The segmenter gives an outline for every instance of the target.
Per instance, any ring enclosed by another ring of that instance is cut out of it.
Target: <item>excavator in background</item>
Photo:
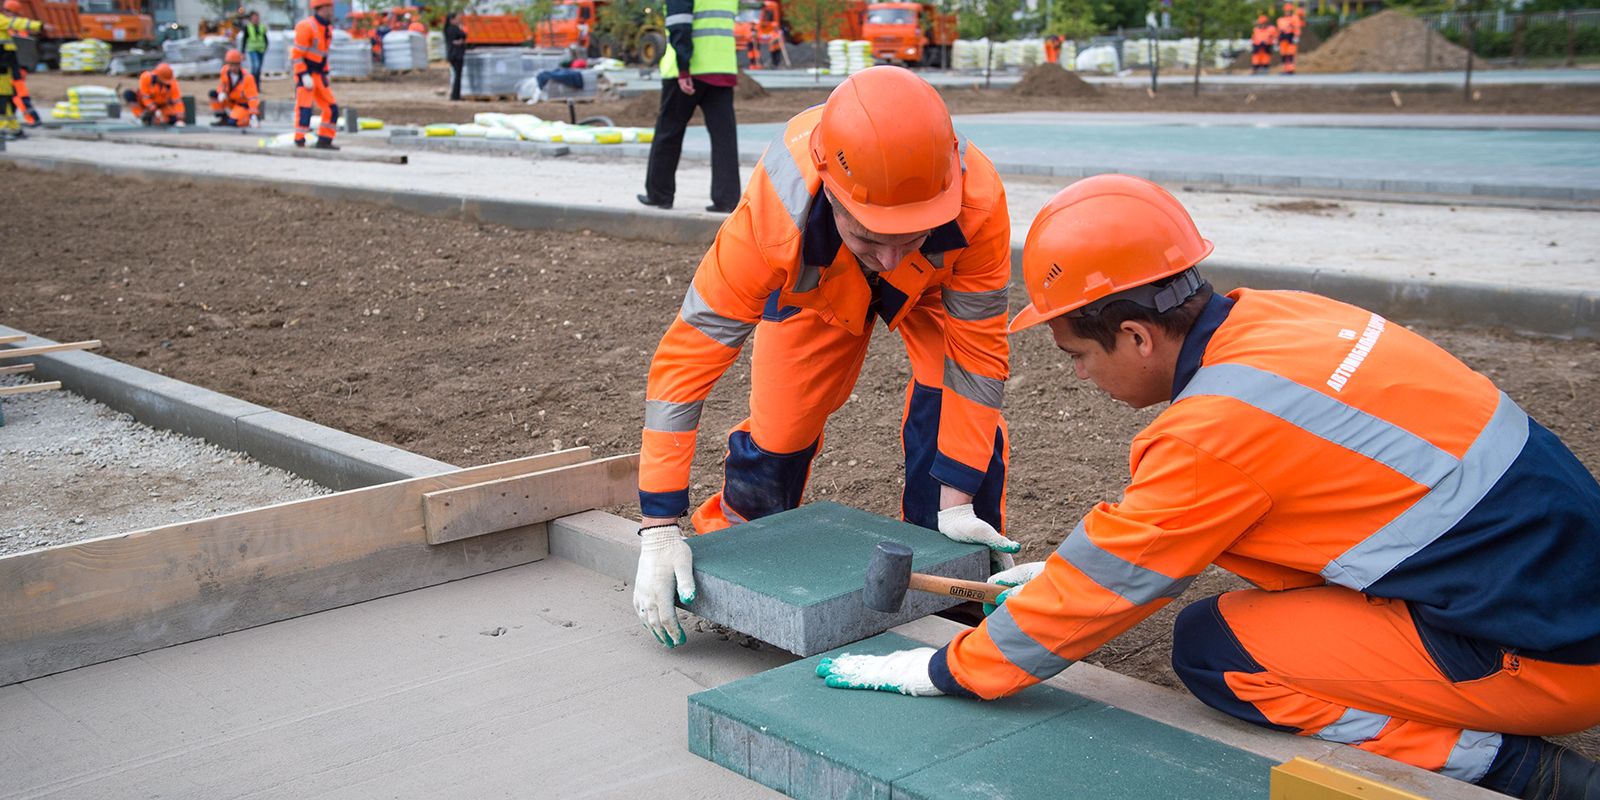
[[[37,60],[54,67],[59,67],[59,48],[64,43],[84,39],[93,39],[107,42],[116,50],[155,43],[155,20],[143,8],[141,0],[59,0],[20,0],[24,8],[23,16],[43,22],[43,29],[35,39],[38,49]]]
[[[909,67],[923,66],[942,67],[949,64],[953,44],[957,38],[958,14],[942,12],[935,4],[928,2],[878,2],[867,6],[862,29],[863,37],[871,42],[871,52],[876,61],[899,64]]]
[[[554,8],[551,18],[536,25],[532,36],[537,47],[565,48],[576,46],[585,50],[590,57],[614,58],[625,62],[654,66],[660,61],[668,42],[660,2],[650,3],[640,0],[564,0]]]

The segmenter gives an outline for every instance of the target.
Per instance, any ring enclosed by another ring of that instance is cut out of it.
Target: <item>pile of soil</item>
[[[1010,92],[1014,95],[1026,97],[1043,97],[1066,98],[1093,97],[1099,94],[1099,90],[1076,75],[1055,64],[1041,64],[1030,69],[1018,83],[1011,87]]]
[[[745,72],[740,71],[738,75],[735,90],[735,99],[739,101],[752,100],[768,96],[769,92]]]
[[[1387,10],[1347,26],[1319,48],[1300,59],[1299,71],[1310,73],[1361,72],[1397,72],[1464,69],[1469,55],[1465,49],[1451,42],[1419,20],[1394,10]]]

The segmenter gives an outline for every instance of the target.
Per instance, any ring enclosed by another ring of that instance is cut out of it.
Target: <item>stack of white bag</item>
[[[104,72],[109,66],[111,50],[109,43],[97,40],[81,40],[62,45],[59,51],[60,67],[63,72],[81,73],[90,72]]]
[[[87,120],[104,119],[111,116],[109,104],[117,103],[118,99],[114,90],[108,87],[87,85],[69,87],[67,101],[58,101],[52,110],[52,117],[57,120]]]
[[[427,36],[409,31],[393,31],[383,36],[383,65],[387,70],[402,71],[426,68],[428,60]]]
[[[508,114],[486,112],[476,114],[473,123],[461,124],[438,123],[425,126],[422,132],[425,138],[447,137],[544,143],[599,144],[646,143],[653,141],[653,129],[584,126],[546,120],[530,114]]]
[[[446,51],[442,31],[430,31],[427,35],[427,61],[437,61],[444,60],[446,55]]]

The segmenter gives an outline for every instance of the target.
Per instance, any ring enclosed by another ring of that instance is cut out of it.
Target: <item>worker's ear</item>
[[[1154,337],[1160,333],[1152,326],[1144,322],[1135,320],[1127,320],[1122,323],[1119,333],[1127,337],[1128,343],[1132,345],[1142,357],[1149,357],[1155,351],[1155,342]]]

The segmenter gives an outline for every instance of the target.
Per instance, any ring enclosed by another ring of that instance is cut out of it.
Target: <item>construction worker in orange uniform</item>
[[[185,107],[182,99],[181,88],[170,65],[166,63],[161,63],[140,75],[138,91],[124,90],[123,98],[131,113],[147,126],[184,126]]]
[[[426,35],[427,33],[427,29],[421,21],[413,19],[408,26],[408,30],[411,32]]]
[[[1251,43],[1252,47],[1251,58],[1252,74],[1266,73],[1270,68],[1272,52],[1278,41],[1278,27],[1265,15],[1259,15],[1256,20],[1256,24],[1252,32]]]
[[[1284,74],[1294,75],[1298,43],[1302,22],[1302,18],[1297,15],[1295,5],[1285,4],[1283,8],[1283,15],[1277,18],[1276,23],[1278,30],[1278,48]]]
[[[1595,763],[1536,737],[1586,730],[1600,719],[1600,485],[1565,446],[1494,385],[1428,340],[1371,312],[1310,293],[1247,290],[1217,296],[1195,267],[1213,251],[1176,198],[1144,179],[1106,174],[1082,180],[1054,196],[1036,216],[1024,245],[1024,282],[1032,302],[1009,325],[1013,333],[1046,322],[1058,346],[1072,357],[1078,375],[1133,408],[1171,403],[1131,444],[1131,481],[1118,502],[1097,504],[1046,561],[1021,565],[990,580],[1018,584],[981,626],[958,633],[945,648],[825,660],[819,670],[831,686],[994,699],[1010,695],[1058,673],[1173,600],[1211,563],[1260,587],[1194,601],[1175,620],[1172,661],[1177,674],[1203,703],[1256,725],[1354,746],[1512,795],[1545,798],[1600,797]]]
[[[238,50],[229,50],[224,57],[225,67],[221,74],[218,87],[210,92],[211,108],[217,116],[214,126],[245,127],[257,127],[259,123],[260,101],[258,89],[254,77],[243,70],[243,53]]]
[[[690,473],[702,404],[754,333],[749,416],[729,433],[722,488],[693,514],[694,532],[705,533],[798,507],[828,418],[849,400],[877,321],[902,335],[913,373],[907,386],[901,433],[906,466],[901,512],[907,521],[1007,554],[1021,547],[1002,535],[1007,443],[1000,411],[1009,355],[1004,329],[1009,277],[1009,220],[1002,185],[989,158],[955,134],[944,102],[932,87],[904,67],[879,66],[851,75],[823,103],[792,118],[757,165],[749,186],[702,262],[652,361],[647,388],[640,475],[642,547],[634,600],[642,621],[664,645],[684,642],[672,602],[694,597],[691,554],[678,520],[689,508]]]
[[[1053,34],[1044,38],[1045,61],[1048,63],[1058,63],[1061,49],[1062,37],[1058,35]]]
[[[19,64],[15,66],[12,78],[12,86],[14,98],[14,104],[23,117],[23,123],[30,127],[38,127],[43,123],[35,108],[26,81],[29,72]],[[42,28],[42,24],[27,18],[24,8],[19,0],[6,0],[4,7],[6,14],[22,23],[14,33],[18,38]]]
[[[296,87],[296,123],[294,141],[296,146],[303,147],[309,130],[314,106],[322,108],[315,147],[320,149],[339,150],[333,143],[339,108],[329,85],[328,59],[332,38],[332,20],[333,0],[310,0],[313,15],[302,20],[296,25],[290,53]]]
[[[25,138],[24,134],[13,111],[20,71],[14,36],[37,33],[43,28],[41,23],[21,15],[19,9],[13,9],[14,3],[8,2],[5,7],[5,13],[0,14],[0,138]],[[26,90],[24,85],[21,91],[25,95]]]

